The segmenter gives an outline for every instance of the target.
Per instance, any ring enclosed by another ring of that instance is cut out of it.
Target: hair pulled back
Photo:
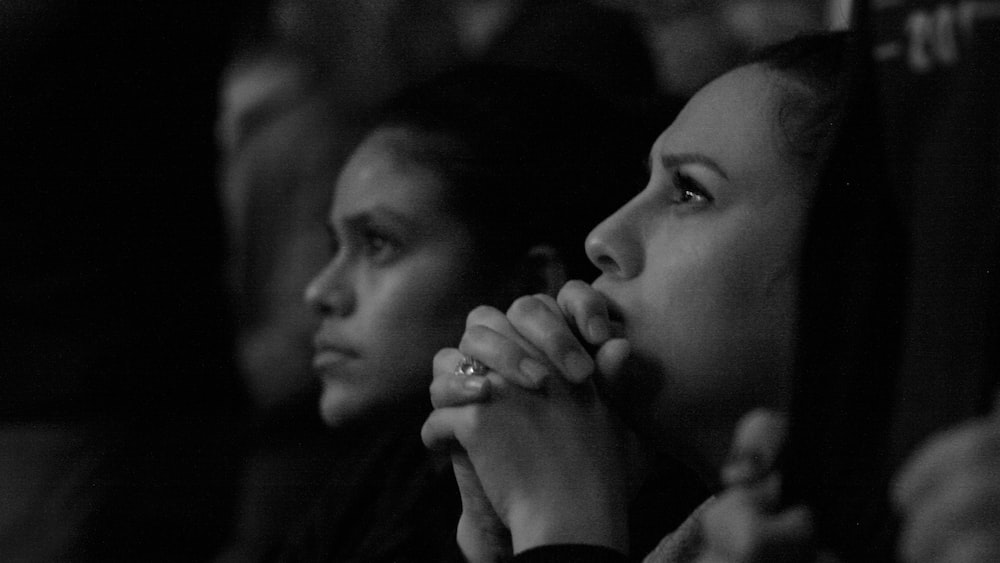
[[[371,129],[402,128],[411,134],[412,141],[397,147],[404,157],[438,174],[446,186],[446,201],[456,221],[469,226],[483,259],[501,267],[511,268],[533,245],[551,245],[561,253],[572,277],[585,277],[593,271],[584,254],[582,242],[589,229],[632,196],[643,181],[642,158],[655,131],[650,127],[640,126],[635,116],[622,114],[574,79],[550,72],[477,63],[451,71],[405,90],[388,102],[374,118]]]
[[[787,151],[818,170],[827,164],[831,153],[844,128],[852,98],[857,88],[857,77],[854,53],[855,43],[849,31],[803,35],[764,49],[754,54],[745,64],[757,64],[781,74],[792,82],[783,88],[776,116],[778,128],[784,138]]]

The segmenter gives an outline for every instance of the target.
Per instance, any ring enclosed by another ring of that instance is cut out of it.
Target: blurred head
[[[327,424],[335,425],[407,410],[425,411],[429,406],[426,394],[434,354],[441,348],[456,345],[464,329],[465,315],[482,302],[503,308],[517,295],[556,291],[569,275],[587,276],[585,256],[578,243],[587,226],[618,204],[609,178],[624,176],[622,158],[641,137],[571,82],[550,75],[488,66],[453,72],[410,90],[391,102],[339,175],[328,219],[332,259],[307,287],[306,298],[323,319],[316,336],[315,363],[324,383],[321,412]]]
[[[649,181],[644,190],[593,230],[586,241],[588,256],[603,271],[593,286],[609,298],[613,314],[633,347],[629,370],[611,386],[640,431],[665,440],[660,442],[710,476],[715,475],[736,420],[753,406],[783,407],[787,404],[795,345],[799,267],[807,216],[834,139],[840,128],[845,79],[845,37],[822,37],[795,40],[721,76],[698,92],[651,147]]]

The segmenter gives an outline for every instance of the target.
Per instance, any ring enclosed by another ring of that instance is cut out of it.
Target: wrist
[[[510,524],[512,548],[515,555],[530,549],[547,545],[568,544],[588,545],[605,547],[627,555],[629,551],[629,544],[627,516],[623,503],[612,502],[591,508],[564,507],[560,510],[542,510],[526,507],[522,510],[512,510]]]

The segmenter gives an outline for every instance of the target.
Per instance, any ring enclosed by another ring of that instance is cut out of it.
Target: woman
[[[529,292],[554,293],[570,273],[581,272],[587,261],[574,247],[585,223],[625,198],[606,188],[623,170],[624,158],[634,158],[631,141],[644,135],[627,120],[611,114],[576,84],[548,74],[484,66],[455,71],[403,93],[380,114],[339,175],[327,221],[332,257],[306,288],[306,300],[321,316],[313,364],[322,381],[320,415],[343,441],[330,487],[308,526],[290,548],[287,560],[432,561],[447,556],[459,510],[455,483],[447,457],[429,455],[420,442],[418,428],[430,409],[425,396],[434,352],[461,335],[468,309],[481,302],[505,307],[514,296]],[[573,214],[558,213],[570,201]]]
[[[649,157],[651,173],[646,188],[592,231],[586,242],[587,254],[603,274],[592,284],[569,282],[555,300],[541,296],[518,299],[506,313],[485,306],[472,311],[459,349],[444,349],[436,356],[432,400],[437,408],[423,426],[424,442],[435,449],[459,445],[471,470],[461,473],[464,490],[479,492],[466,498],[458,540],[466,556],[484,561],[513,554],[526,561],[572,557],[622,561],[630,551],[625,507],[631,495],[630,474],[641,468],[622,440],[622,427],[631,427],[660,455],[675,455],[698,472],[704,482],[716,489],[732,429],[741,415],[754,407],[787,408],[795,342],[800,257],[809,207],[818,190],[843,188],[819,185],[833,145],[841,128],[849,81],[845,35],[797,38],[722,76],[699,91],[654,144]],[[650,556],[659,561],[692,561],[700,549],[698,534],[685,525]],[[542,362],[557,376],[531,379],[518,367],[526,357]],[[467,377],[454,368],[472,356],[489,368],[483,377]]]

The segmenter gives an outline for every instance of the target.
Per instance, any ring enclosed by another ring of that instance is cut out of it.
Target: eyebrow
[[[406,215],[383,205],[378,205],[343,218],[343,223],[351,229],[356,230],[362,229],[372,225],[383,224],[387,222],[398,225],[403,229],[409,231],[414,231],[418,229],[419,225]],[[332,226],[328,225],[328,230],[332,230]]]
[[[661,155],[660,160],[663,167],[667,169],[674,168],[684,164],[693,163],[699,164],[709,168],[723,178],[728,181],[729,179],[728,175],[717,162],[702,154],[698,153],[673,153]],[[652,165],[652,156],[647,157],[647,166],[651,171]]]

